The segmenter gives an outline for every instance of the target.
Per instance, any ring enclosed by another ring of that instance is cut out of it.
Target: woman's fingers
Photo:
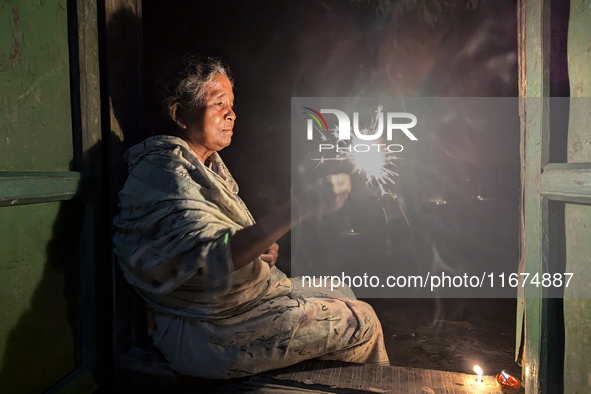
[[[278,257],[278,254],[279,246],[277,243],[273,243],[260,257],[264,262],[268,263],[270,267],[274,266]]]
[[[278,254],[279,246],[277,243],[273,243],[265,252],[266,253],[273,253]]]
[[[273,267],[274,266],[276,262],[277,256],[273,254],[262,254],[260,257],[261,259],[271,267]]]

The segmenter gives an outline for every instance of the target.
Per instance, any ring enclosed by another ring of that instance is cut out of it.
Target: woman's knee
[[[379,319],[372,306],[365,302],[356,300],[354,301],[350,301],[353,307],[352,309],[356,312],[359,323],[361,333],[363,336],[367,336],[382,335],[382,327]]]

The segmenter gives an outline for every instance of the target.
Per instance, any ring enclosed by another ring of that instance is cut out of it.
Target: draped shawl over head
[[[228,238],[239,230],[255,223],[252,216],[238,195],[238,187],[217,152],[209,156],[225,178],[204,165],[181,138],[161,135],[152,137],[129,149],[125,156],[129,166],[129,177],[120,195],[120,213],[113,221],[118,230],[114,240],[114,248],[126,279],[150,305],[162,311],[205,319],[232,316],[254,306],[267,293],[272,275],[278,275],[279,270],[270,272],[269,266],[258,258],[241,269],[233,271]]]

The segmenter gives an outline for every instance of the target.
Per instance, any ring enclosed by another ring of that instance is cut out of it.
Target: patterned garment
[[[210,158],[214,165],[204,166],[184,141],[176,137],[162,135],[150,138],[131,148],[126,155],[129,166],[129,177],[120,195],[120,213],[114,220],[118,230],[114,240],[114,248],[126,279],[155,311],[156,327],[154,331],[155,343],[175,371],[192,376],[215,378],[241,377],[291,365],[312,358],[357,362],[388,363],[379,321],[369,304],[356,300],[350,288],[330,289],[304,289],[298,278],[289,279],[276,267],[271,268],[259,258],[239,270],[233,271],[228,238],[239,230],[254,224],[252,216],[238,195],[238,186],[216,152]]]

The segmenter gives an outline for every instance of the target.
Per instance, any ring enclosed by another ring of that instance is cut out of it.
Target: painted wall
[[[78,201],[49,201],[24,205],[20,199],[8,200],[11,196],[42,193],[42,186],[32,180],[43,178],[50,184],[59,185],[57,181],[44,178],[49,171],[65,174],[70,170],[73,154],[68,37],[68,13],[66,0],[48,1],[5,0],[0,5],[0,393],[43,392],[79,364],[80,356],[77,333],[78,281],[77,260],[79,227],[82,214]]]
[[[590,99],[577,100],[578,97],[591,97],[591,2],[584,0],[571,0],[571,5],[568,36],[568,64],[571,98],[571,105],[567,146],[569,163],[591,163],[591,114],[589,110]],[[565,298],[564,303],[565,325],[565,347],[564,392],[571,394],[591,393],[591,299],[571,299]],[[587,287],[591,281],[591,206],[567,204],[565,208],[567,272],[574,272],[573,284],[578,287]]]

